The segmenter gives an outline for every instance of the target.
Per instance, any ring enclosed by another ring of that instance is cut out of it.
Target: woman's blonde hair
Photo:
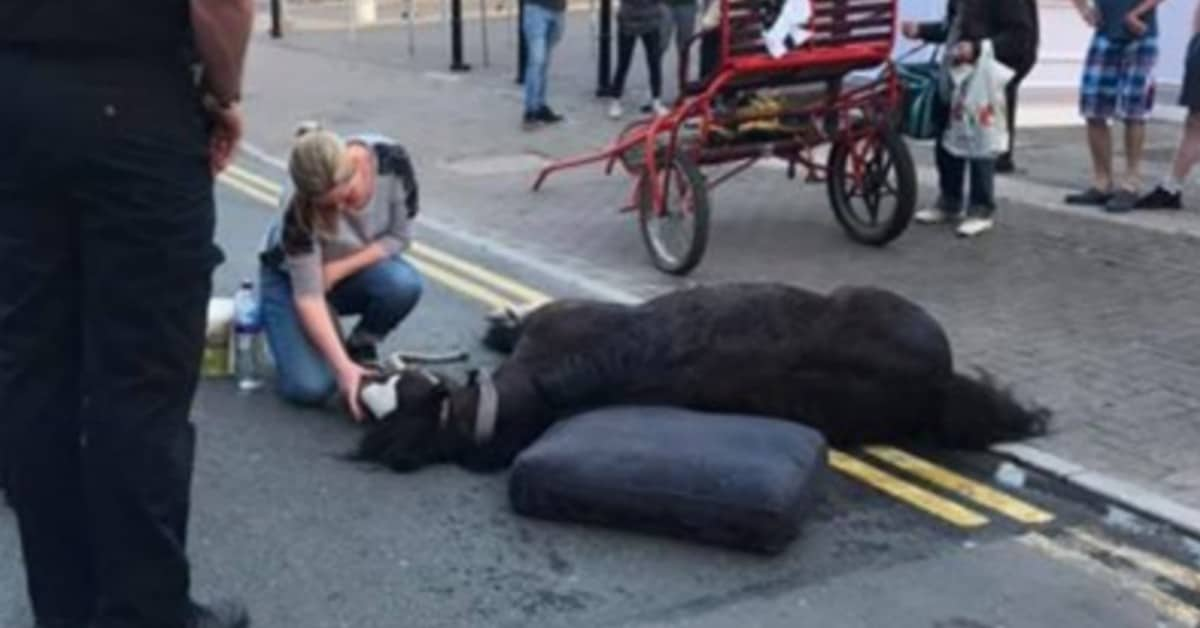
[[[345,166],[345,144],[339,136],[322,128],[317,122],[305,122],[298,126],[289,160],[288,169],[295,191],[291,206],[301,226],[310,232],[331,235],[337,231],[338,210],[318,207],[315,200],[344,181],[346,175]]]

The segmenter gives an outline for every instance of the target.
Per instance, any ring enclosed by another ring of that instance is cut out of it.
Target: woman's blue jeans
[[[278,393],[287,400],[301,405],[319,405],[325,403],[337,389],[336,377],[327,361],[307,336],[295,307],[290,279],[287,273],[277,269],[262,267],[260,275],[261,306],[265,331],[276,365]],[[413,310],[421,296],[422,282],[418,273],[408,262],[397,256],[376,263],[343,280],[327,296],[333,311],[340,315],[362,315],[357,328],[375,338],[384,338]]]

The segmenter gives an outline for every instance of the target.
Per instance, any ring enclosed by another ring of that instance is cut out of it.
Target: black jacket
[[[949,26],[959,11],[963,11],[961,41],[970,41],[976,44],[985,39],[992,40],[997,59],[1021,75],[1028,72],[1036,61],[1039,42],[1039,23],[1036,0],[948,0],[947,15],[943,21],[920,23],[919,28],[919,39],[934,42],[944,42],[948,36]]]

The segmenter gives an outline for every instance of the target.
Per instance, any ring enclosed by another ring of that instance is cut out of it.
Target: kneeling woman
[[[410,243],[409,223],[418,210],[417,186],[411,163],[402,147],[381,136],[354,137],[344,141],[329,131],[310,125],[301,128],[288,162],[293,190],[284,197],[284,212],[268,232],[261,258],[261,293],[264,327],[278,370],[278,392],[289,401],[305,405],[321,405],[340,390],[355,418],[361,418],[355,392],[369,365],[377,359],[377,345],[414,309],[423,288],[419,274],[399,255]],[[358,324],[344,341],[336,320],[338,315],[361,315]]]

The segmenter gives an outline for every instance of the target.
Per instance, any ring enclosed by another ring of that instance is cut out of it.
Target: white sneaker
[[[959,236],[964,237],[973,237],[981,234],[993,228],[995,221],[991,218],[973,216],[967,218],[960,223],[956,231]]]
[[[919,210],[914,216],[914,220],[919,223],[928,225],[941,224],[952,221],[955,216],[938,207],[929,207]]]
[[[618,119],[622,117],[623,113],[623,109],[620,100],[615,98],[611,100],[608,110],[608,114],[611,119]]]
[[[652,103],[652,109],[655,115],[659,117],[667,115],[671,111],[666,107],[665,107],[661,101],[655,98]]]

